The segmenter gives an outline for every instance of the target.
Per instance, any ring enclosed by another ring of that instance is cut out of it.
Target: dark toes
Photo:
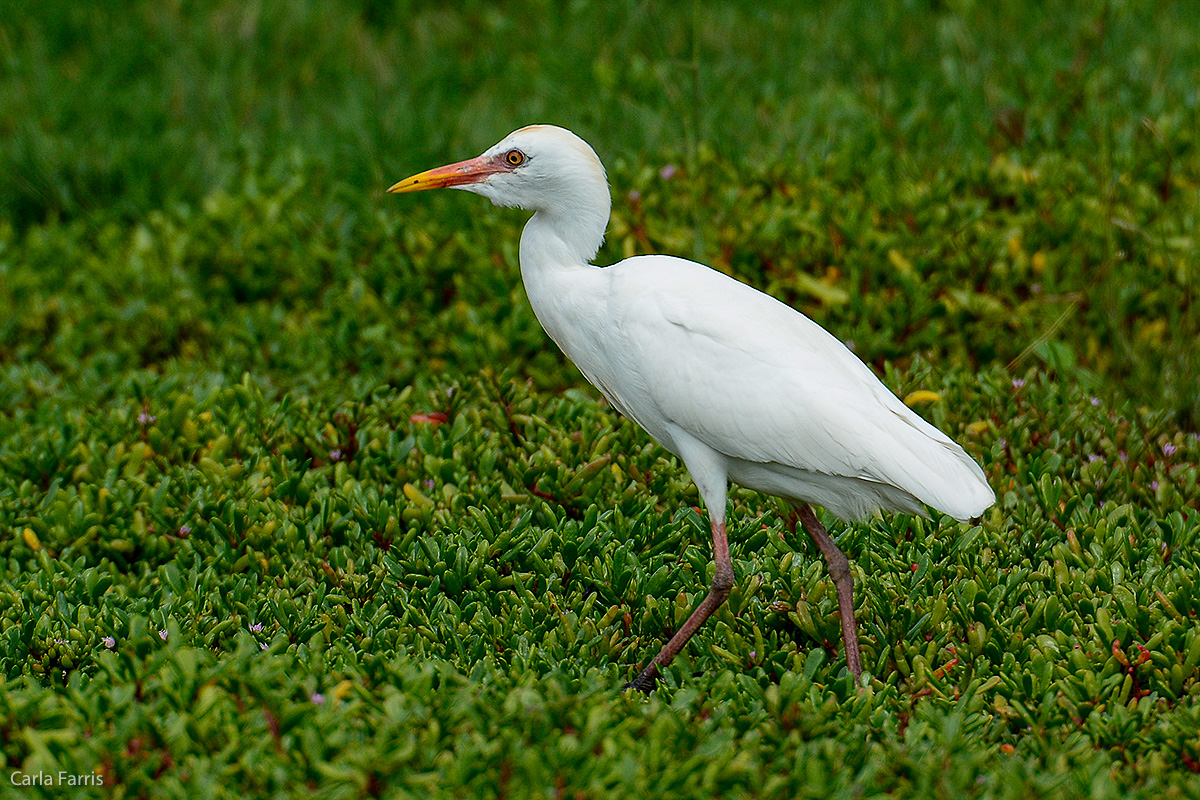
[[[657,674],[647,674],[648,671],[644,671],[631,681],[624,685],[622,691],[636,690],[648,695],[656,687],[657,678]]]

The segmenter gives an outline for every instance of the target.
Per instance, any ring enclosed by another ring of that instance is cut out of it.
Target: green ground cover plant
[[[130,2],[106,5],[17,2],[0,27],[0,797],[753,797],[1186,798],[1200,795],[1200,355],[1200,231],[1200,36],[1187,3],[695,3],[684,8],[655,3]],[[609,169],[615,212],[598,264],[649,251],[692,256],[786,300],[847,341],[887,384],[979,459],[999,499],[976,525],[898,515],[830,530],[853,560],[867,690],[855,692],[841,656],[836,600],[818,551],[788,527],[782,502],[735,489],[729,521],[737,587],[648,698],[618,692],[708,590],[708,526],[683,466],[605,404],[541,332],[521,292],[516,251],[523,214],[452,193],[398,201],[382,191],[404,174],[477,153],[513,128],[537,120],[568,126],[592,142]],[[22,785],[20,776],[99,775],[102,786]]]

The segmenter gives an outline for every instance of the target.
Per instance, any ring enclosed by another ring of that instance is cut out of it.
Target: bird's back
[[[672,450],[671,431],[683,431],[726,458],[730,478],[749,487],[819,504],[845,518],[859,517],[880,508],[921,512],[924,503],[962,520],[976,516],[995,501],[980,467],[955,443],[908,408],[841,342],[803,315],[771,297],[701,264],[667,256],[642,256],[600,270],[604,275],[594,337],[599,358],[567,352],[614,404]]]

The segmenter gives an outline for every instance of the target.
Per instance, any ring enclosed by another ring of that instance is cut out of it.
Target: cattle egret
[[[725,526],[728,481],[788,500],[823,554],[836,588],[848,669],[860,684],[861,667],[848,562],[808,505],[818,504],[843,520],[858,519],[884,509],[925,515],[927,505],[963,522],[979,515],[996,500],[980,467],[955,442],[911,411],[844,344],[805,316],[772,297],[704,265],[666,255],[635,256],[603,268],[589,263],[600,247],[610,215],[611,201],[605,170],[592,148],[572,132],[549,124],[519,128],[479,157],[417,174],[389,187],[392,194],[447,187],[474,192],[501,206],[513,206],[535,212],[525,227],[519,245],[520,270],[529,301],[544,330],[612,405],[685,463],[710,517],[716,571],[708,595],[650,663],[628,686],[647,692],[693,634],[725,600],[735,580]]]

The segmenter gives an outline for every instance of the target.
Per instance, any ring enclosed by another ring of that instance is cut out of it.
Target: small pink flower
[[[1176,452],[1177,448],[1174,444],[1167,442],[1162,445],[1162,451],[1164,455],[1169,456],[1173,455]]]
[[[1014,378],[1012,381],[1012,386],[1014,390],[1019,390],[1026,385],[1026,381],[1021,378]]]
[[[676,168],[674,164],[666,164],[660,170],[659,175],[662,180],[671,180],[676,174]]]
[[[158,633],[161,639],[165,641],[168,639],[169,633],[167,629],[161,629]]]
[[[103,645],[109,649],[114,649],[116,642],[115,638],[111,636],[106,636],[102,638]]]
[[[313,692],[310,696],[310,700],[313,704],[320,705],[324,705],[326,697],[321,693],[317,692]]]

